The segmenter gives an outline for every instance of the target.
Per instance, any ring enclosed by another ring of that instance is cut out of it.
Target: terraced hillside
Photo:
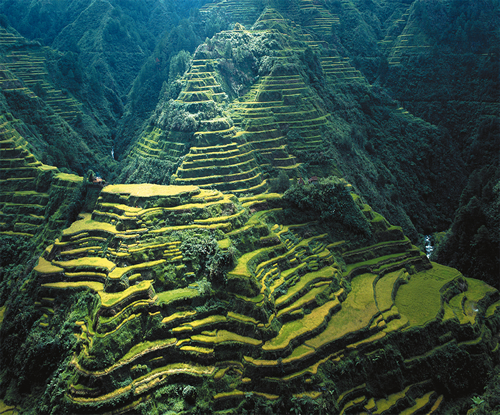
[[[265,185],[251,150],[239,145],[235,140],[236,131],[231,119],[222,114],[211,119],[201,121],[199,127],[193,136],[193,144],[174,176],[173,184],[183,185],[187,184],[205,187],[213,187],[217,189],[228,191],[242,191],[255,192],[262,191]],[[218,75],[213,69],[216,62],[212,59],[203,57],[203,52],[199,56],[195,55],[191,70],[186,74],[187,86],[181,93],[178,100],[189,108],[195,107],[198,111],[203,108],[206,112],[222,103],[228,97],[217,80]]]
[[[210,12],[222,13],[227,16],[229,21],[237,22],[244,25],[252,25],[261,13],[265,3],[261,1],[251,0],[217,0],[206,4],[199,10],[203,14],[208,14],[208,18],[210,18]]]
[[[131,159],[136,155],[178,162],[179,158],[182,162],[172,177],[172,183],[178,185],[192,185],[229,191],[259,192],[266,188],[252,150],[238,144],[235,139],[236,131],[232,121],[219,109],[228,97],[218,80],[219,76],[214,68],[216,64],[214,59],[204,57],[203,53],[199,53],[193,60],[191,70],[185,74],[186,85],[175,102],[170,102],[155,126],[144,133],[129,156]],[[174,121],[170,120],[172,112],[177,117]]]
[[[397,37],[393,36],[386,36],[381,44],[386,51],[389,65],[396,65],[400,64],[402,54],[416,54],[424,52],[427,49],[431,47],[428,43],[426,38],[421,34],[419,28],[415,24],[415,20],[410,17],[410,7],[396,23],[403,27],[402,31]]]
[[[46,54],[49,53],[49,48],[34,44],[27,45],[25,39],[14,34],[8,31],[4,28],[0,28],[0,47],[6,51],[2,55],[2,60],[0,63],[4,68],[0,68],[2,74],[0,77],[4,79],[17,79],[22,81],[22,86],[28,89],[32,95],[35,88],[43,99],[54,111],[58,115],[67,121],[73,121],[77,115],[81,113],[78,102],[67,93],[54,87],[49,76],[46,65]]]
[[[82,183],[82,178],[78,176],[59,172],[56,167],[44,165],[30,152],[28,143],[19,133],[15,127],[18,121],[10,114],[0,115],[0,234],[7,236],[31,238],[42,234],[50,240],[66,222],[67,218],[59,216],[67,207],[68,200],[64,201],[57,198],[69,197],[74,191],[78,184]],[[59,211],[59,215],[55,213]]]
[[[73,413],[134,413],[151,408],[175,408],[176,412],[202,410],[218,413],[239,413],[243,410],[271,407],[280,412],[283,408],[334,413],[438,413],[450,399],[485,373],[492,355],[498,354],[497,328],[499,293],[480,281],[464,278],[458,271],[429,262],[426,256],[411,244],[398,227],[392,226],[355,195],[348,196],[368,221],[372,234],[371,242],[361,247],[337,238],[334,229],[319,222],[288,222],[280,194],[267,194],[241,198],[192,186],[112,185],[104,188],[92,214],[83,214],[44,253],[35,269],[41,289],[38,306],[44,314],[38,323],[51,332],[62,299],[77,290],[93,293],[87,316],[74,324],[78,345],[67,369],[66,404]],[[452,367],[470,378],[442,376]]]
[[[55,43],[68,52],[63,63],[88,62],[80,97],[85,113],[70,127],[77,108],[67,94],[50,89],[54,56],[61,56],[0,27],[0,108],[0,188],[0,413],[143,414],[433,414],[466,412],[474,402],[476,411],[495,401],[479,403],[497,383],[500,358],[500,293],[488,284],[430,260],[415,244],[421,233],[448,226],[468,171],[451,134],[412,115],[404,100],[395,101],[383,85],[406,71],[410,62],[421,64],[433,39],[422,27],[428,20],[419,8],[441,3],[406,0],[353,1],[281,0],[218,0],[207,4],[174,27],[176,4],[165,2],[150,15],[144,2],[95,1],[58,35]],[[145,100],[159,103],[147,122],[134,116]],[[135,137],[113,134],[130,121],[143,131]],[[488,224],[470,241],[493,241],[493,227]],[[145,33],[144,24],[169,32],[155,45],[158,36]],[[400,92],[427,80],[426,70],[419,68],[419,81],[410,80]],[[479,191],[487,199],[497,193],[492,180]],[[476,70],[488,76],[495,56],[487,53],[480,58],[492,64]],[[90,183],[96,172],[104,173],[110,185]],[[477,165],[485,159],[477,146],[471,144]],[[487,115],[493,115],[494,104],[481,99]],[[77,154],[79,163],[69,164],[65,153]],[[232,28],[201,41],[220,26]],[[377,210],[393,220],[406,227],[393,226]],[[428,60],[444,61],[436,52]],[[131,88],[142,61],[146,63]],[[81,178],[68,171],[88,172]],[[134,27],[137,12],[143,23]],[[470,203],[470,213],[482,212]],[[492,203],[482,210],[496,212]],[[449,2],[450,11],[462,2]],[[340,177],[352,178],[353,187]]]
[[[322,129],[326,126],[327,118],[311,93],[307,76],[301,68],[300,57],[312,53],[306,36],[275,10],[269,8],[259,18],[250,31],[237,26],[233,31],[222,32],[199,48],[194,55],[190,69],[185,73],[182,81],[184,86],[176,100],[159,104],[154,124],[147,128],[128,155],[130,161],[136,156],[177,162],[181,156],[181,163],[170,182],[178,186],[187,184],[239,193],[257,193],[266,190],[263,172],[271,169],[284,170],[293,175],[300,166],[297,157],[321,144]],[[344,63],[341,69],[331,73],[336,77],[362,79],[353,69]]]
[[[325,74],[329,79],[335,82],[349,83],[354,82],[361,82],[366,83],[366,80],[360,71],[353,67],[348,57],[334,56],[325,56],[321,58],[321,64]]]
[[[265,161],[263,165],[269,165],[278,169],[293,171],[300,166],[295,156],[305,149],[311,150],[321,142],[321,129],[326,123],[326,116],[315,104],[313,99],[308,92],[308,86],[304,74],[297,68],[296,59],[307,47],[306,43],[297,41],[291,36],[282,35],[277,39],[283,46],[268,55],[270,73],[260,77],[251,87],[247,93],[231,104],[230,115],[239,129],[238,138],[251,145]],[[259,43],[259,37],[272,36],[273,26],[278,24],[286,26],[290,24],[282,15],[272,9],[268,9],[257,21],[252,31],[241,33],[238,43],[245,43],[250,36],[255,38]]]
[[[407,25],[409,19],[411,8],[411,4],[406,4],[405,5],[403,1],[400,6],[395,9],[390,17],[385,23],[386,28],[384,37],[379,43],[382,51],[386,52],[390,50],[394,47],[397,40],[403,33]],[[405,40],[404,38],[399,40]]]
[[[302,23],[302,25],[306,31],[309,30],[323,38],[327,38],[331,37],[332,31],[332,26],[341,24],[337,15],[333,14],[320,3],[313,0],[301,0],[299,7],[302,16],[306,16],[306,21]]]

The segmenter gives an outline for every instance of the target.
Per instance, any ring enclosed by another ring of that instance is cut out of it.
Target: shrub
[[[318,220],[327,224],[331,229],[336,231],[337,237],[345,237],[351,235],[355,235],[363,239],[370,237],[371,233],[370,225],[354,201],[349,192],[345,187],[344,183],[334,176],[330,178],[320,179],[317,183],[313,184],[295,185],[285,192],[283,199],[287,205],[285,215],[295,221],[300,222]]]
[[[288,175],[282,170],[281,170],[277,178],[278,179],[272,179],[270,185],[270,191],[274,193],[283,193],[285,192],[289,189],[290,185],[290,181]]]
[[[221,250],[213,233],[207,230],[197,231],[188,230],[180,233],[180,238],[182,242],[180,249],[185,260],[191,261],[193,267],[199,276],[204,274],[208,275],[210,282],[215,283],[224,283],[224,271],[227,267],[231,266],[233,261],[232,257],[229,253],[225,253]]]

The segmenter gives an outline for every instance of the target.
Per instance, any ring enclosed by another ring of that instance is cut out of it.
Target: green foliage
[[[225,272],[229,267],[233,265],[233,259],[230,253],[224,252],[220,249],[213,232],[208,230],[196,231],[186,230],[188,231],[179,232],[179,236],[181,241],[180,249],[183,255],[184,259],[190,261],[194,270],[198,276],[207,275],[210,282],[220,285],[225,283]]]
[[[93,295],[89,293],[81,293],[58,299],[59,309],[52,317],[47,328],[39,326],[41,312],[34,308],[32,298],[38,292],[37,283],[31,274],[27,280],[23,281],[24,290],[19,290],[9,298],[9,307],[1,328],[0,345],[0,362],[3,369],[2,378],[2,387],[5,388],[5,381],[13,380],[10,391],[5,399],[20,399],[9,394],[15,391],[25,393],[35,388],[39,391],[43,391],[43,387],[49,384],[49,388],[39,403],[41,408],[50,404],[51,408],[63,404],[65,392],[67,388],[65,381],[68,377],[64,372],[68,371],[67,360],[74,350],[77,343],[73,333],[75,322],[84,318],[95,304]]]
[[[475,278],[481,279],[494,286],[499,287],[498,277],[500,268],[500,260],[497,255],[500,249],[499,226],[499,193],[500,189],[498,183],[500,176],[498,168],[485,166],[484,168],[476,170],[472,175],[467,186],[462,195],[460,206],[449,233],[439,247],[436,254],[437,261],[455,267],[460,270],[466,275]]]
[[[10,23],[9,20],[5,14],[0,14],[0,26],[4,28],[8,28],[10,27]]]
[[[174,131],[186,131],[191,132],[191,128],[195,127],[196,131],[198,129],[203,121],[223,116],[222,108],[212,100],[195,107],[188,108],[190,104],[184,104],[172,103],[172,109],[170,114],[162,114],[162,117],[168,116],[173,118],[170,125]],[[188,126],[186,127],[182,118],[186,118],[187,116]],[[226,126],[225,122],[223,125]]]
[[[174,170],[174,163],[167,160],[163,160],[151,158],[146,158],[141,156],[137,156],[133,158],[127,159],[117,179],[120,183],[147,183],[165,185],[170,184],[170,177]]]
[[[334,176],[326,179],[320,179],[318,183],[313,184],[295,185],[284,193],[283,200],[286,205],[286,216],[296,221],[301,222],[320,220],[335,230],[336,236],[341,240],[342,236],[353,235],[357,235],[359,241],[371,237],[371,230],[368,222],[352,198],[344,183]]]
[[[288,176],[285,171],[281,170],[280,171],[277,178],[275,179],[271,179],[270,182],[270,192],[275,193],[284,193],[289,189],[290,185],[290,180]]]
[[[11,293],[20,281],[18,280],[23,280],[32,268],[37,258],[32,255],[35,248],[33,241],[26,237],[12,236],[3,235],[0,239],[0,306],[5,304]]]
[[[482,415],[495,414],[500,411],[500,366],[497,365],[492,371],[490,379],[484,389],[483,393],[479,396],[471,396],[472,403],[472,408],[467,412],[471,415]]]
[[[484,400],[482,398],[478,397],[472,397],[472,399],[474,406],[475,406],[482,405],[480,404],[484,403]]]
[[[500,121],[496,118],[490,118],[483,121],[477,134],[473,139],[470,147],[469,164],[473,170],[463,191],[460,200],[460,204],[451,227],[444,240],[438,248],[435,256],[438,261],[458,269],[466,275],[470,277],[481,279],[500,289],[498,278],[500,270],[500,259],[498,255],[500,251],[500,188],[499,184],[500,174],[497,157],[500,152]]]
[[[177,77],[182,76],[187,69],[192,57],[190,53],[184,50],[180,50],[176,55],[171,58],[169,68],[169,79],[171,82],[177,78]]]
[[[289,36],[297,30],[280,19],[257,23],[256,29],[273,26],[274,32],[259,32],[251,36],[245,31],[218,33],[229,26],[230,12],[226,17],[216,8],[188,15],[189,8],[205,4],[204,0],[174,2],[111,0],[104,2],[34,3],[26,7],[11,0],[0,0],[0,9],[25,34],[66,51],[46,54],[49,81],[85,104],[71,126],[57,118],[46,104],[21,92],[5,92],[4,109],[11,108],[19,130],[23,132],[43,162],[82,174],[90,168],[111,173],[115,167],[109,155],[113,140],[122,155],[159,100],[160,104],[145,128],[160,127],[167,138],[170,131],[183,140],[204,126],[203,121],[224,115],[223,108],[214,103],[188,106],[175,101],[184,83],[181,78],[202,38],[209,37],[194,57],[212,56],[224,88],[231,97],[244,95],[259,78],[268,75],[300,75],[308,86],[305,95],[321,113],[328,113],[328,122],[321,132],[322,145],[293,153],[301,164],[301,174],[327,176],[342,171],[370,203],[393,223],[402,225],[412,234],[447,228],[460,198],[459,210],[439,254],[439,259],[491,284],[497,283],[499,242],[498,203],[498,120],[484,115],[474,102],[497,102],[498,56],[491,53],[498,35],[493,24],[499,8],[494,0],[475,2],[416,2],[411,11],[422,37],[433,47],[430,53],[403,57],[401,66],[391,66],[377,44],[385,34],[397,36],[397,24],[387,27],[407,9],[407,2],[352,2],[330,1],[320,3],[339,16],[341,25],[321,37],[330,43],[330,49],[305,47]],[[20,402],[23,396],[33,395],[25,410],[56,414],[80,411],[66,406],[64,394],[75,375],[68,360],[77,346],[73,323],[95,312],[96,296],[86,292],[56,300],[59,305],[46,328],[39,325],[42,311],[34,306],[40,283],[30,274],[40,248],[66,223],[73,221],[81,209],[91,210],[98,192],[91,197],[85,184],[70,189],[50,188],[51,173],[42,173],[36,179],[36,191],[49,192],[43,235],[35,240],[6,237],[0,239],[0,303],[8,306],[0,335],[0,396],[9,402]],[[311,386],[324,392],[318,399],[292,397],[306,386],[293,381],[277,385],[281,396],[277,403],[248,393],[237,413],[328,413],[339,410],[337,400],[339,393],[367,381],[376,372],[376,381],[366,387],[381,396],[408,380],[402,375],[403,356],[396,348],[389,347],[369,356],[352,352],[339,363],[328,361],[320,366]],[[202,298],[194,300],[192,306],[199,314],[228,311],[217,290],[225,286],[225,272],[234,265],[235,246],[245,252],[269,241],[266,224],[242,232],[226,252],[216,243],[225,236],[209,231],[185,231],[172,236],[182,241],[181,250],[188,272],[169,264],[154,270],[155,291],[170,290],[195,282]],[[342,183],[334,178],[322,179],[316,184],[290,186],[289,176],[282,170],[270,183],[271,191],[285,193],[283,217],[292,222],[315,221],[335,239],[345,239],[361,246],[371,239],[371,227]],[[430,377],[446,396],[469,393],[484,379],[491,362],[478,354],[457,350],[455,343],[429,358]],[[229,375],[226,384],[216,385],[211,378],[198,387],[181,383],[152,389],[150,400],[135,407],[136,413],[213,413],[213,396],[219,389],[231,390],[241,377]],[[94,369],[109,366],[140,340],[163,336],[162,315],[147,321],[144,313],[110,336],[96,338],[85,366]],[[117,173],[119,182],[168,184],[182,160],[128,157]],[[350,55],[352,63],[363,71],[373,85],[325,77],[320,62],[322,54]],[[494,377],[484,395],[471,398],[477,414],[498,412],[498,376]],[[316,8],[300,10],[297,2],[274,1],[287,18],[297,9],[294,21],[306,23],[321,16]],[[236,293],[258,293],[260,287],[245,280],[232,282]],[[437,128],[401,111],[387,91],[412,111],[442,128]],[[337,278],[317,300],[318,305],[330,300],[326,295],[342,286]],[[304,141],[293,129],[279,125],[290,143]],[[149,373],[151,366],[141,361],[132,371],[133,377]],[[132,393],[110,403],[106,410],[132,402]],[[38,83],[32,88],[41,99],[48,97],[46,83]],[[195,215],[191,212],[175,217],[175,224],[189,224]],[[264,92],[255,100],[282,99],[281,92]],[[268,316],[275,311],[268,302],[254,312]],[[415,342],[406,342],[404,357],[414,355]],[[155,251],[139,252],[137,260],[153,258]],[[266,334],[279,331],[280,322],[275,318]],[[89,413],[103,410],[98,402],[84,409]],[[244,118],[237,126],[261,126]],[[435,333],[424,333],[429,348]],[[493,345],[489,329],[481,333]],[[128,381],[112,380],[110,388]],[[0,25],[8,26],[7,18],[0,17]],[[156,227],[161,219],[151,217]]]
[[[68,226],[77,219],[78,215],[82,210],[84,206],[86,200],[88,185],[84,180],[75,187],[70,197],[66,197],[66,202],[68,206],[66,214],[67,222]]]
[[[457,0],[453,0],[446,6],[440,2],[416,2],[414,12],[423,31],[438,44],[441,52],[446,51],[460,52],[469,51],[480,53],[487,50],[493,45],[491,36],[498,36],[495,30],[496,22],[493,16],[500,10],[498,2],[493,0],[486,0],[479,3],[467,3]]]

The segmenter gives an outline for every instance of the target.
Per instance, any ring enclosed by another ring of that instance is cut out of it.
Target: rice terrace
[[[103,414],[178,414],[473,415],[500,414],[500,129],[498,0],[89,0],[48,1],[0,0],[0,414]]]

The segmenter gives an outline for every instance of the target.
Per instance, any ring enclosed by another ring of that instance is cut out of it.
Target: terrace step
[[[42,99],[53,109],[55,113],[67,121],[73,121],[78,114],[81,114],[80,105],[76,100],[65,92],[53,88],[51,84],[47,79],[48,73],[46,67],[46,53],[50,50],[46,47],[40,47],[23,50],[11,49],[10,53],[6,53],[6,59],[3,65],[16,77],[23,81],[24,84],[31,88],[35,85],[39,85],[45,93]],[[0,36],[0,40],[10,37],[4,33]],[[28,96],[37,97],[32,91],[28,90]],[[9,44],[18,45],[14,41]],[[22,43],[18,43],[19,47],[22,47]],[[4,87],[7,82],[3,81]]]

